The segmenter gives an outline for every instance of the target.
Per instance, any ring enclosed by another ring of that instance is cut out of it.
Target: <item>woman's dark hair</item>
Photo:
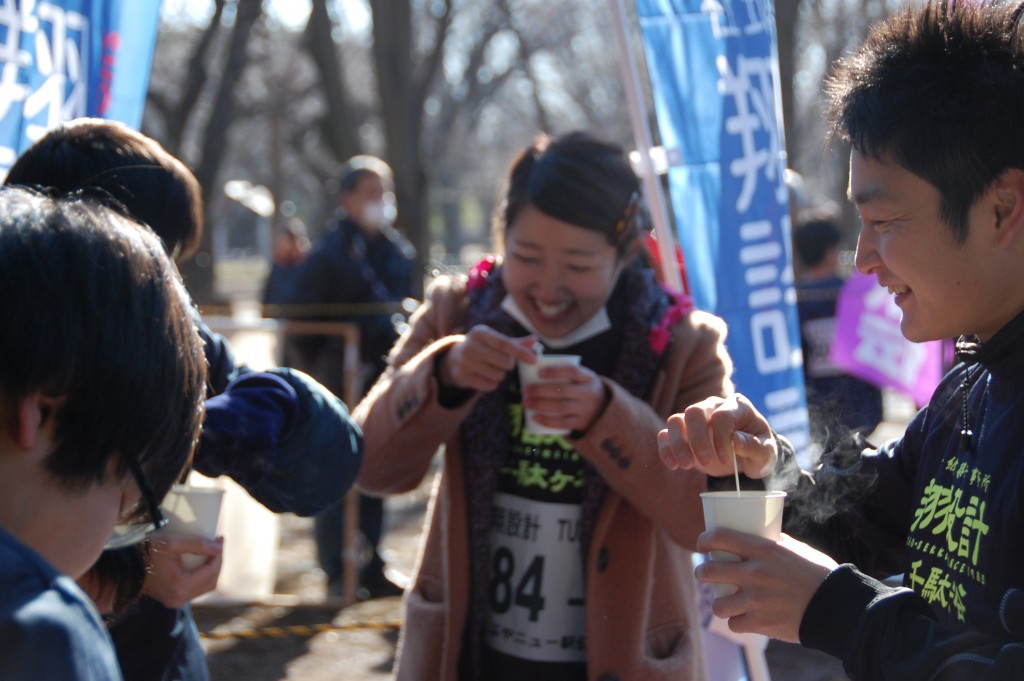
[[[191,458],[202,419],[206,364],[190,300],[159,239],[148,228],[92,200],[69,197],[53,199],[22,188],[0,188],[0,316],[7,332],[0,334],[0,397],[12,403],[36,392],[60,399],[55,418],[54,449],[45,462],[50,473],[69,489],[80,489],[105,478],[112,459],[120,476],[126,474],[136,460],[159,502]]]
[[[1019,131],[1024,115],[1024,31],[1021,4],[988,1],[936,0],[906,6],[872,28],[862,48],[839,63],[827,86],[832,136],[850,143],[857,152],[869,158],[891,160],[936,187],[941,195],[940,211],[957,244],[966,239],[969,208],[1007,168],[1024,168],[1024,135]]]
[[[68,122],[51,130],[22,154],[7,174],[5,184],[33,187],[49,193],[94,193],[108,196],[124,206],[132,217],[150,226],[163,241],[168,252],[178,261],[185,261],[197,251],[203,228],[203,209],[202,192],[197,180],[189,169],[154,140],[120,123],[108,120],[83,118]]]
[[[110,613],[101,613],[109,623],[122,616],[129,606],[139,598],[147,576],[149,549],[148,541],[139,544],[103,551],[83,578],[91,581],[89,592],[95,600],[112,599],[112,608]]]
[[[524,205],[531,205],[547,215],[579,227],[603,233],[622,256],[639,237],[638,220],[640,193],[640,183],[621,147],[597,139],[587,132],[577,131],[558,138],[540,137],[517,158],[511,169],[505,198],[496,214],[495,225],[496,236],[501,242]]]

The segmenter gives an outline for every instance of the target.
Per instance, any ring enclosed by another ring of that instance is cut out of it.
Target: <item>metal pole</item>
[[[675,243],[674,235],[669,225],[666,201],[651,158],[652,140],[635,54],[631,47],[627,30],[627,17],[624,0],[610,0],[613,11],[616,39],[621,56],[620,61],[634,135],[639,155],[645,189],[654,225],[665,283],[677,291],[683,291],[681,276],[676,266]]]

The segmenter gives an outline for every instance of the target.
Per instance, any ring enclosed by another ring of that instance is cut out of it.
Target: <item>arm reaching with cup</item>
[[[694,570],[698,580],[715,586],[718,596],[711,607],[715,615],[728,620],[731,629],[740,633],[755,632],[792,642],[799,642],[799,631],[804,612],[814,593],[837,564],[832,558],[784,534],[777,540],[726,528],[710,521],[706,505],[705,516],[709,530],[699,535],[697,549],[713,556]],[[683,412],[672,415],[658,437],[659,455],[669,469],[696,469],[712,476],[731,475],[734,465],[749,478],[760,479],[772,473],[779,460],[779,445],[765,417],[740,393],[724,398],[712,397],[690,406]],[[719,492],[723,502],[731,500],[732,492]]]
[[[777,541],[721,528],[700,534],[696,546],[701,552],[726,551],[740,557],[738,562],[708,560],[696,567],[695,574],[699,581],[709,584],[729,584],[738,586],[736,593],[713,600],[712,611],[716,616],[728,620],[730,629],[739,633],[755,632],[786,641],[800,643],[799,632],[804,613],[813,595],[837,564],[832,558],[785,534]]]
[[[710,397],[670,416],[665,429],[658,434],[659,455],[669,469],[696,469],[710,476],[726,476],[733,474],[734,456],[740,472],[753,479],[761,479],[772,472],[779,458],[779,445],[765,417],[741,393],[726,397]]]

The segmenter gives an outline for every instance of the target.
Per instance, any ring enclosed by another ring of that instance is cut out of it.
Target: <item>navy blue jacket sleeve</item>
[[[238,375],[238,370],[233,353],[225,338],[212,330],[204,323],[196,311],[195,316],[198,332],[204,344],[204,352],[208,365],[207,398],[223,392],[227,386]]]
[[[860,572],[846,563],[833,571],[814,595],[801,622],[800,639],[803,645],[824,651],[842,660],[846,671],[854,681],[994,681],[1020,678],[1024,663],[1024,592],[1016,591],[1004,602],[1001,615],[1004,626],[1015,637],[999,640],[973,632],[951,632],[935,620],[927,604],[911,589],[890,587]],[[860,613],[853,618],[848,613]]]
[[[914,417],[902,437],[876,450],[863,450],[855,441],[825,456],[812,481],[805,475],[787,500],[784,530],[843,562],[816,591],[800,623],[800,643],[839,657],[854,681],[980,680],[1019,679],[1024,665],[1024,591],[1009,588],[998,610],[1002,636],[969,630],[954,630],[939,620],[923,597],[911,589],[891,586],[880,580],[903,571],[908,529],[913,518],[913,480],[927,438],[934,430],[934,419],[959,406],[958,398],[934,403]]]
[[[207,415],[195,461],[196,470],[208,476],[229,475],[245,488],[255,499],[274,512],[290,512],[300,515],[313,515],[342,498],[357,477],[362,457],[362,433],[352,420],[344,403],[309,376],[293,369],[281,368],[262,372],[245,372],[232,382],[222,394],[207,400]]]

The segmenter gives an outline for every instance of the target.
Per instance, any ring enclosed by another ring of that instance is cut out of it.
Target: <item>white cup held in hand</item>
[[[554,383],[565,382],[539,378],[539,373],[542,368],[560,366],[579,366],[581,357],[577,355],[542,354],[537,356],[537,361],[533,364],[528,364],[524,362],[518,362],[518,368],[521,387],[539,383]],[[534,410],[525,409],[525,422],[528,433],[536,435],[566,435],[570,433],[570,429],[554,428],[542,425],[536,422]]]
[[[163,529],[166,531],[200,536],[210,539],[216,538],[216,532],[224,490],[216,487],[195,487],[188,485],[174,485],[167,494],[161,506],[161,510],[169,521]],[[206,556],[195,554],[182,554],[182,563],[185,568],[191,570],[196,568],[206,560]]]
[[[701,493],[706,530],[724,528],[738,531],[777,541],[781,533],[785,492],[781,491],[735,490]],[[713,584],[714,590],[717,597],[730,595],[736,592],[737,586],[729,584]],[[709,557],[713,560],[736,562],[740,559],[730,552],[720,551],[712,551]]]

